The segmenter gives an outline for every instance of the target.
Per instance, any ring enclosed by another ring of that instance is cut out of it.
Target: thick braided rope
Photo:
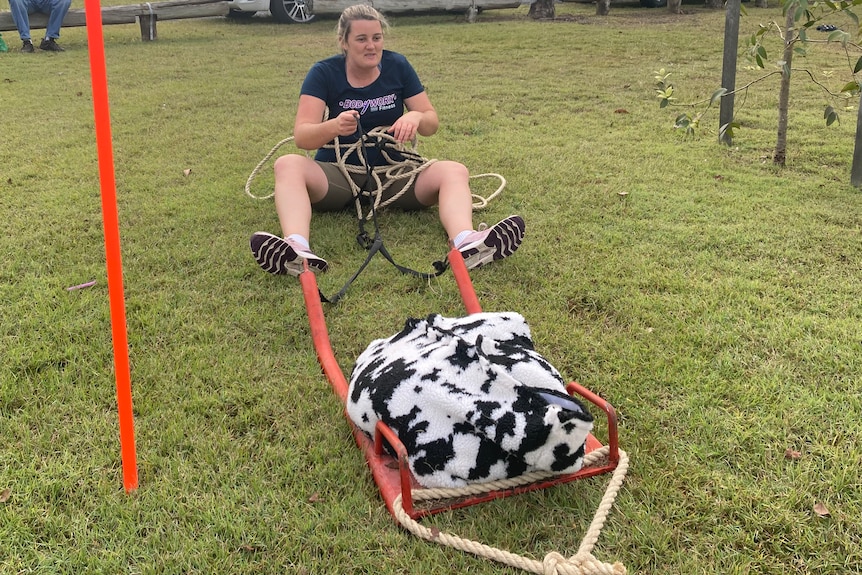
[[[598,560],[591,553],[627,472],[628,466],[628,456],[624,451],[619,450],[620,459],[589,528],[576,554],[569,558],[555,552],[550,552],[540,561],[529,558],[440,531],[435,528],[425,527],[409,516],[403,509],[402,496],[397,496],[393,503],[393,511],[398,522],[406,529],[418,537],[540,575],[626,575],[626,567],[620,563],[609,564]],[[587,455],[598,454],[592,458],[585,457],[585,466],[602,457],[607,457],[607,446]],[[463,488],[451,490],[416,490],[417,498],[424,491],[446,492],[449,498],[457,492],[465,494]],[[491,485],[499,482],[481,484],[485,491],[492,489]]]
[[[350,186],[355,202],[358,220],[366,220],[371,217],[372,209],[364,213],[359,198],[362,194],[362,188],[355,183],[351,175],[365,175],[370,173],[374,183],[373,192],[373,209],[378,210],[387,206],[396,201],[413,183],[419,174],[438,160],[426,159],[407,149],[386,132],[389,127],[378,127],[367,132],[368,139],[375,143],[367,143],[363,137],[348,146],[342,146],[338,137],[333,144],[323,147],[334,149],[337,164]],[[379,148],[388,165],[372,167],[369,171],[365,154],[359,152],[362,147],[376,147],[378,143],[393,146],[402,156],[402,160],[398,161],[393,158],[384,145]],[[386,200],[382,200],[387,190],[397,183],[402,183],[401,189]],[[350,164],[345,160],[354,153],[359,160],[359,164]]]
[[[390,204],[407,189],[421,172],[437,160],[424,159],[415,153],[415,149],[407,151],[402,144],[396,144],[399,148],[409,154],[412,158],[401,161],[394,161],[390,155],[383,153],[390,165],[376,168],[371,172],[376,185],[375,198],[375,208],[384,207]],[[264,200],[274,197],[274,192],[264,196],[258,196],[251,192],[252,181],[258,176],[260,171],[282,146],[295,139],[291,136],[280,141],[269,151],[253,170],[248,178],[244,188],[246,195],[254,199]],[[365,166],[348,165],[344,160],[353,150],[358,150],[359,141],[343,151],[341,146],[335,145],[338,165],[347,178],[355,195],[359,190],[349,173],[366,174]],[[481,210],[504,189],[507,183],[502,175],[494,173],[471,175],[469,179],[488,177],[497,177],[501,182],[498,188],[487,198],[477,194],[472,194],[474,210]],[[381,181],[381,176],[387,180],[386,189],[396,181],[410,179],[402,188],[402,192],[382,203],[380,199],[384,194],[384,187]],[[394,139],[381,127],[368,133],[372,135],[387,138],[394,143]],[[361,209],[357,204],[358,215],[364,220]]]
[[[558,474],[547,471],[539,471],[525,474],[515,477],[480,483],[472,483],[462,487],[452,488],[422,488],[412,491],[412,497],[414,501],[423,501],[452,498],[457,498],[481,494],[494,491],[511,489],[557,476]],[[604,446],[585,454],[581,467],[590,467],[598,465],[603,465],[608,462],[609,446]]]
[[[251,191],[251,185],[253,181],[257,176],[262,168],[283,145],[294,140],[294,136],[290,136],[277,143],[264,157],[253,170],[248,178],[244,189],[246,194],[253,199],[259,199],[261,200],[268,199],[274,196],[274,192],[264,196],[256,196]]]

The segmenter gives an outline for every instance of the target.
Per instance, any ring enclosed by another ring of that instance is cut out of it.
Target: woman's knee
[[[278,157],[274,163],[274,170],[276,177],[289,173],[300,173],[303,168],[303,164],[307,161],[311,161],[307,157],[296,154],[290,154]]]
[[[436,161],[417,177],[416,189],[421,201],[427,204],[428,202],[422,199],[431,194],[436,195],[442,188],[464,187],[465,189],[469,188],[469,172],[465,165],[455,161]]]
[[[289,189],[293,190],[302,189],[306,192],[313,203],[319,201],[326,195],[329,188],[329,183],[326,175],[322,168],[313,160],[307,156],[296,154],[290,154],[277,158],[274,164],[274,171],[277,189]]]
[[[446,160],[444,161],[440,161],[435,164],[440,166],[441,174],[444,180],[451,181],[469,181],[469,170],[464,164],[454,161]]]

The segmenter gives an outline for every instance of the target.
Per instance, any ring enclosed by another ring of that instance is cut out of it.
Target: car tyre
[[[311,21],[316,17],[313,13],[313,3],[309,0],[271,0],[270,5],[270,10],[275,20],[281,23],[306,23]]]

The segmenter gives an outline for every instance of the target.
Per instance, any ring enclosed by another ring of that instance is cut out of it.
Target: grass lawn
[[[724,13],[686,4],[682,16],[623,4],[598,18],[592,5],[563,3],[553,23],[527,20],[527,8],[484,12],[474,25],[455,15],[396,16],[386,46],[409,56],[441,116],[441,131],[419,144],[424,156],[462,160],[473,173],[496,172],[508,179],[506,190],[475,218],[490,223],[515,212],[526,218],[528,235],[517,255],[471,274],[485,311],[516,310],[528,318],[538,350],[566,376],[602,395],[619,409],[622,447],[632,457],[629,474],[595,550],[597,558],[624,563],[632,574],[842,574],[862,571],[862,487],[860,483],[862,419],[862,193],[849,185],[857,109],[838,106],[842,122],[825,128],[823,90],[796,73],[792,93],[786,169],[773,167],[778,79],[738,97],[734,146],[719,146],[717,111],[705,119],[693,140],[671,129],[676,112],[658,107],[652,77],[661,67],[671,72],[681,102],[706,98],[720,85]],[[16,34],[3,33],[12,51],[0,55],[0,96],[4,109],[0,150],[0,428],[0,573],[126,574],[515,573],[512,569],[420,540],[400,529],[389,516],[315,356],[298,281],[262,273],[248,253],[251,232],[279,230],[272,200],[252,199],[242,191],[250,172],[274,144],[290,134],[301,80],[312,63],[336,51],[332,19],[288,27],[262,17],[242,23],[216,19],[159,22],[157,42],[142,43],[137,24],[104,28],[118,197],[140,485],[131,495],[123,491],[87,37],[84,28],[62,29],[63,54],[19,54]],[[425,523],[531,557],[575,552],[608,480],[599,478],[436,516]],[[422,284],[376,258],[339,305],[325,309],[333,347],[346,373],[370,340],[391,335],[411,316],[463,313],[452,274]],[[387,246],[401,264],[424,269],[447,251],[435,210],[419,213],[386,212],[380,219]],[[312,243],[332,269],[319,280],[324,293],[336,292],[364,259],[350,213],[314,215]],[[836,90],[850,81],[842,49],[821,43],[793,63]],[[750,6],[740,25],[744,36],[782,13]],[[273,176],[267,167],[252,187],[257,196],[270,194]],[[738,86],[759,76],[740,59]],[[480,179],[476,190],[487,195],[495,183]],[[65,288],[96,280],[90,289]]]

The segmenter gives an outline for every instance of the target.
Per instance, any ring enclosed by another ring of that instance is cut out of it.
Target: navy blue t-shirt
[[[379,67],[380,75],[371,85],[361,88],[354,88],[347,82],[345,58],[342,54],[315,63],[308,73],[301,87],[301,94],[315,97],[324,101],[329,110],[329,118],[334,118],[347,109],[359,111],[362,129],[366,132],[381,126],[391,126],[404,112],[404,100],[425,91],[416,72],[404,56],[384,49]],[[336,162],[334,149],[320,148],[314,158],[319,161]],[[368,148],[369,164],[378,165],[384,161],[374,149]],[[357,135],[339,137],[342,146],[355,143]],[[353,164],[360,164],[355,154],[346,160]]]

